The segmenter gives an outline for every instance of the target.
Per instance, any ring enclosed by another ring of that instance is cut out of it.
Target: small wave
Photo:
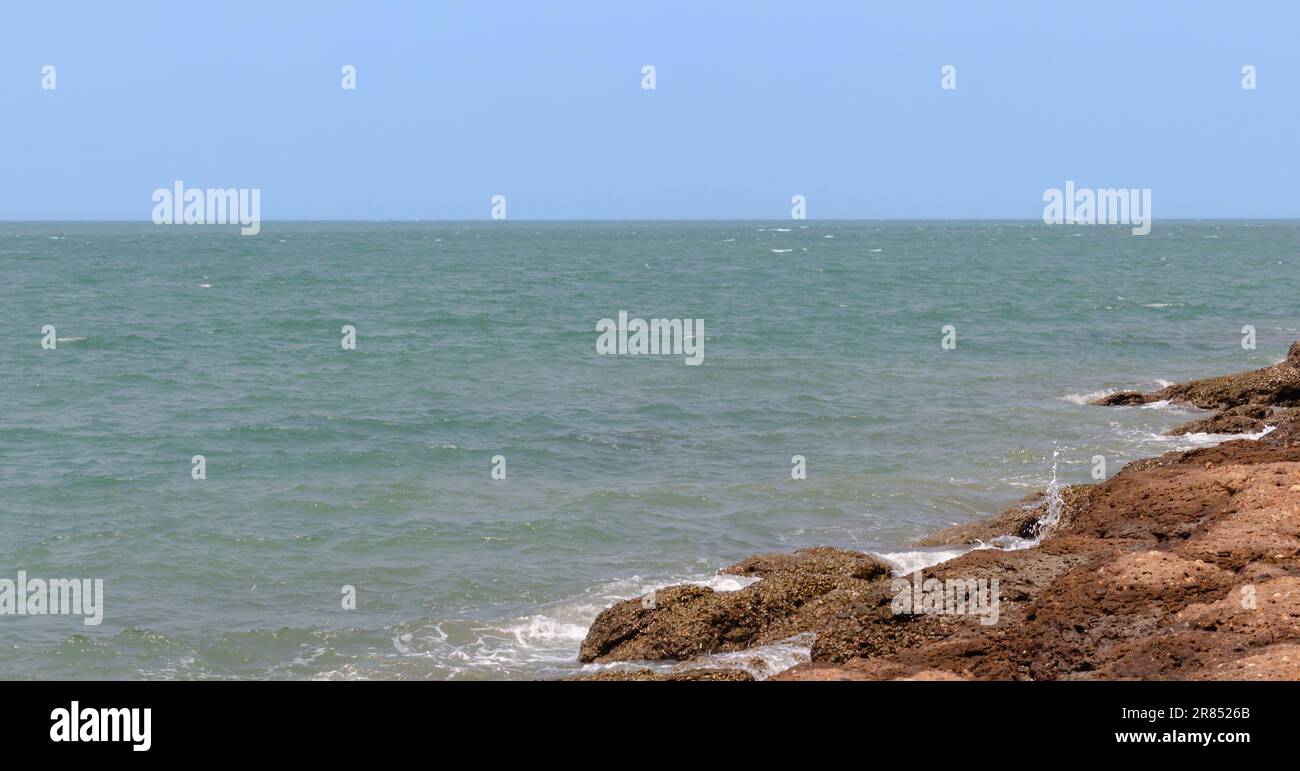
[[[792,252],[794,249],[772,249],[771,252],[774,253],[785,253]]]
[[[580,624],[561,621],[542,614],[536,614],[508,627],[503,630],[512,635],[521,646],[529,646],[539,643],[563,642],[580,644],[587,634],[589,627]]]
[[[1267,426],[1258,432],[1246,433],[1208,433],[1200,432],[1171,436],[1160,434],[1148,434],[1150,438],[1160,442],[1183,443],[1188,443],[1196,447],[1216,445],[1228,441],[1241,439],[1250,440],[1255,440],[1259,439],[1275,430],[1277,426]]]
[[[738,669],[746,672],[757,680],[764,680],[797,665],[811,661],[811,650],[816,637],[812,632],[798,634],[775,643],[751,647],[740,651],[706,655],[692,660],[688,669]]]
[[[1148,453],[1153,449],[1161,453],[1173,450],[1182,451],[1213,446],[1232,440],[1255,440],[1263,437],[1275,430],[1276,426],[1267,426],[1258,432],[1244,433],[1206,433],[1202,432],[1174,435],[1170,435],[1151,431],[1150,426],[1142,427],[1127,426],[1119,423],[1111,423],[1111,428],[1127,442],[1137,446],[1140,453]]]
[[[1060,400],[1079,405],[1086,405],[1096,400],[1117,392],[1117,389],[1107,389],[1082,394],[1074,393],[1065,395],[1059,398]]]

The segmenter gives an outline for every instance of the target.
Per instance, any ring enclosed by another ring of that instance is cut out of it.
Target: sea
[[[624,665],[580,665],[577,649],[594,617],[611,603],[684,581],[733,592],[747,583],[716,571],[751,554],[825,545],[880,554],[904,569],[918,558],[908,544],[945,526],[989,516],[1050,485],[1092,482],[1136,458],[1220,442],[1226,436],[1162,434],[1203,413],[1169,404],[1107,409],[1087,404],[1100,394],[1273,365],[1300,336],[1296,289],[1300,221],[1157,221],[1144,237],[1123,226],[1049,225],[1032,221],[769,221],[707,222],[265,222],[256,237],[222,226],[0,221],[0,579],[102,579],[101,622],[71,613],[0,613],[0,679],[527,679],[568,677]],[[702,355],[600,352],[598,325],[619,318],[701,321]],[[807,658],[807,638],[716,661],[766,676]]]

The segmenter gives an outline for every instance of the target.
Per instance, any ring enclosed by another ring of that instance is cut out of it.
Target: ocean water
[[[939,527],[990,515],[1050,482],[1055,451],[1062,483],[1089,481],[1093,455],[1104,455],[1112,475],[1127,460],[1223,439],[1159,435],[1200,413],[1168,407],[1102,409],[1083,404],[1090,395],[1269,365],[1300,335],[1295,303],[1300,224],[1293,222],[1160,222],[1143,238],[1125,228],[1013,222],[266,223],[255,238],[225,227],[0,222],[0,576],[103,578],[104,623],[86,627],[78,616],[0,616],[0,678],[534,678],[578,674],[577,644],[602,606],[684,579],[733,590],[744,582],[715,577],[716,569],[754,553],[824,544],[889,554]],[[597,356],[595,323],[622,310],[637,318],[704,318],[704,363],[686,367],[681,356]],[[794,640],[765,652],[772,672],[806,657],[806,641]],[[808,479],[791,480],[791,456],[806,456]],[[192,455],[207,457],[207,479],[190,478]],[[357,350],[341,348],[342,325],[356,325]],[[56,326],[57,350],[41,350],[43,325]],[[956,326],[957,348],[941,349],[942,326]],[[1256,327],[1257,350],[1242,349],[1243,325]],[[356,587],[357,608],[342,608],[342,586]],[[506,479],[490,477],[496,454],[506,457]]]

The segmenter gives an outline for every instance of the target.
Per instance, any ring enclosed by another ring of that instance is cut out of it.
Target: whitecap
[[[1117,392],[1115,388],[1081,394],[1075,393],[1069,394],[1059,397],[1060,400],[1079,405],[1086,405],[1101,398]]]

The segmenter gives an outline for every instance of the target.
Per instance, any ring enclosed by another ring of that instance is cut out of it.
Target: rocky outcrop
[[[894,613],[895,588],[887,565],[865,554],[828,548],[754,556],[723,571],[762,579],[734,593],[684,585],[658,591],[653,608],[635,600],[616,604],[599,615],[582,646],[582,661],[689,660],[704,654],[739,650],[811,631],[815,637],[810,661],[774,676],[777,680],[986,679],[1300,679],[1300,421],[1295,417],[1300,383],[1300,345],[1295,344],[1283,365],[1174,386],[1140,399],[1176,399],[1221,410],[1215,426],[1228,427],[1262,419],[1276,421],[1277,429],[1256,440],[1240,440],[1134,462],[1100,485],[1076,485],[1060,491],[1061,517],[1049,536],[1034,548],[1014,550],[978,548],[925,571],[926,579],[998,580],[1000,605],[996,623],[984,624],[978,616]],[[1000,535],[1028,536],[1045,509],[1047,500],[1037,495],[985,522],[953,527],[919,544],[979,544]],[[620,678],[663,679],[649,671]],[[1125,396],[1108,404],[1138,403]]]
[[[1217,411],[1215,415],[1180,426],[1170,431],[1171,435],[1194,433],[1253,433],[1280,422],[1293,421],[1300,416],[1300,340],[1291,345],[1285,360],[1275,365],[1247,372],[1203,379],[1173,385],[1151,393],[1124,391],[1108,395],[1092,402],[1102,406],[1131,406],[1164,401]]]
[[[760,644],[774,643],[803,632],[824,632],[842,604],[870,601],[880,579],[888,575],[888,565],[866,554],[823,547],[786,554],[757,555],[721,571],[728,574],[758,577],[762,580],[736,591],[721,592],[695,585],[674,586],[655,592],[652,603],[641,597],[615,604],[598,615],[581,646],[579,661],[600,663],[645,660],[685,660],[699,655],[741,650]]]

